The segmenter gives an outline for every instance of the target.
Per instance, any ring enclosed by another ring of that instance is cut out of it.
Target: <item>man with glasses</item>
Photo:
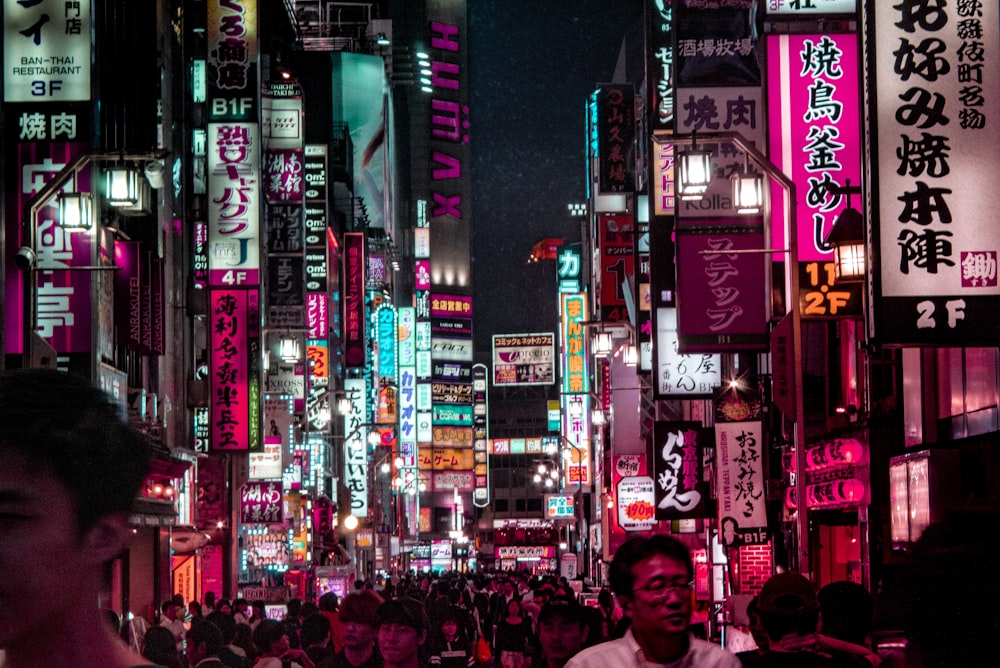
[[[688,632],[692,611],[692,596],[693,566],[689,551],[681,542],[667,535],[655,535],[648,538],[637,537],[629,540],[618,549],[611,564],[609,574],[610,585],[624,611],[632,620],[631,626],[622,638],[597,645],[579,653],[566,664],[566,668],[648,668],[653,665],[675,668],[741,668],[736,656],[718,646],[696,638]]]

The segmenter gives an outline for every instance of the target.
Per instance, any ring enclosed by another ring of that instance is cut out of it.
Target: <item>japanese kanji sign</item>
[[[877,175],[877,191],[873,197],[872,230],[875,257],[873,336],[885,343],[958,346],[995,345],[1000,329],[1000,283],[997,272],[1000,237],[995,215],[1000,206],[1000,191],[995,184],[1000,152],[1000,4],[994,2],[936,2],[901,0],[872,3],[865,16],[874,39],[874,80],[867,82],[872,106],[871,123],[879,129],[871,160]]]
[[[91,97],[91,3],[65,0],[4,0],[4,102],[52,102],[89,101]]]
[[[703,465],[704,449],[710,438],[703,430],[700,422],[656,421],[653,427],[653,454],[656,510],[655,515],[657,521],[705,517],[705,503],[708,497],[707,482],[703,480]]]
[[[764,543],[767,539],[767,525],[762,453],[764,441],[760,421],[746,422],[717,423],[715,427],[716,445],[716,483],[719,526],[723,544],[729,546]]]
[[[283,491],[281,482],[273,481],[248,481],[240,487],[240,523],[245,524],[276,524],[283,522]]]

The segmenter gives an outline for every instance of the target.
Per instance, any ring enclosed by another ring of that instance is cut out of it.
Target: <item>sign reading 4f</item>
[[[65,102],[90,100],[91,20],[89,2],[67,2],[63,0],[4,0],[4,102]]]

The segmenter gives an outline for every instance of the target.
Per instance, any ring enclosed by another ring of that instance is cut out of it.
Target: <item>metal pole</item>
[[[793,444],[795,449],[796,496],[797,569],[808,578],[812,580],[812,570],[809,557],[809,525],[804,473],[806,464],[805,451],[805,417],[803,384],[802,326],[799,304],[799,288],[796,209],[797,205],[797,192],[795,183],[761,152],[738,132],[719,132],[715,133],[698,133],[697,139],[704,143],[732,143],[745,152],[763,171],[786,191],[785,211],[787,224],[788,258],[785,269],[787,290],[786,301],[792,329],[792,371],[794,386]],[[679,146],[693,146],[695,142],[694,136],[673,135],[662,132],[654,132],[654,142]],[[765,223],[765,245],[770,243],[768,232],[769,224]]]

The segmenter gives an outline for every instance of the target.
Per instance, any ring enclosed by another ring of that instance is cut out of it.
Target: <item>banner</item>
[[[703,468],[704,450],[710,438],[699,422],[687,421],[655,421],[653,432],[653,466],[656,483],[655,488],[656,520],[667,520],[697,518],[704,518],[707,511],[708,485],[703,479]]]

